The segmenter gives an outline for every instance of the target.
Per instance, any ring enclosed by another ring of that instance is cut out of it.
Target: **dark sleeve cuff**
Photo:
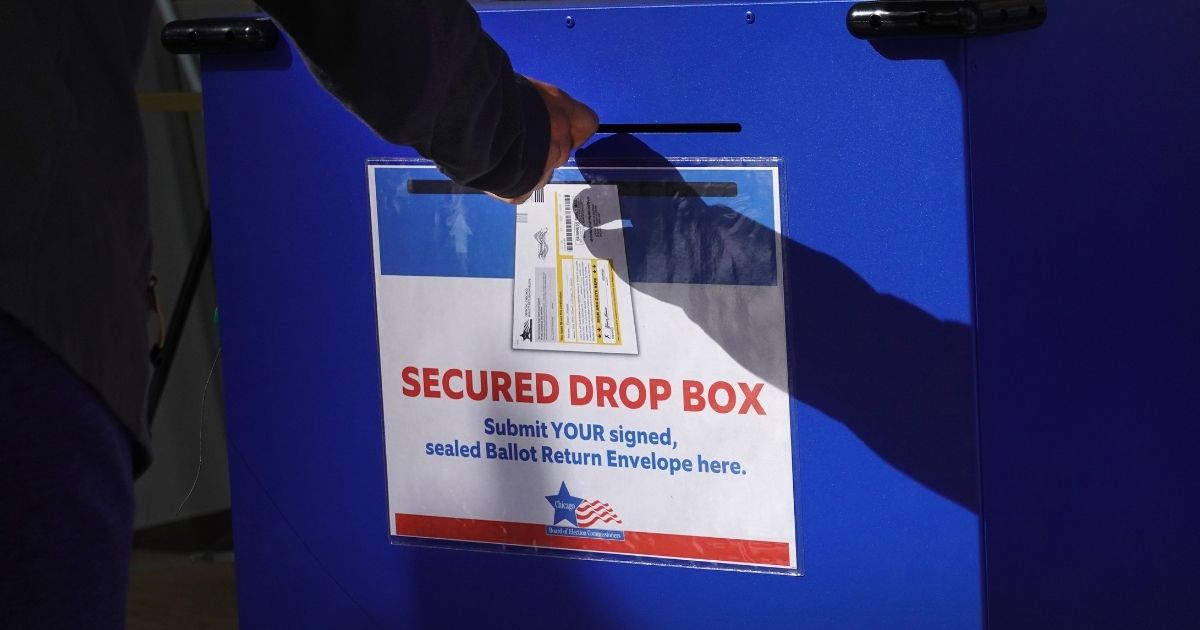
[[[473,188],[486,191],[505,198],[517,197],[531,191],[541,178],[545,167],[548,154],[550,129],[548,115],[545,104],[537,90],[526,78],[514,72],[513,77],[517,87],[523,132],[517,135],[502,159],[491,171],[473,180],[464,183]]]

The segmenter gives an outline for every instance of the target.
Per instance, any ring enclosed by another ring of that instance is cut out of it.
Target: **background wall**
[[[136,527],[141,528],[229,509],[230,500],[219,363],[208,388],[203,421],[203,465],[192,496],[180,511],[179,507],[195,478],[201,450],[200,431],[202,394],[219,345],[211,264],[207,264],[152,429],[155,462],[136,484],[138,508]],[[149,163],[151,228],[154,240],[153,271],[159,279],[158,292],[165,320],[169,321],[192,251],[203,224],[207,200],[202,113],[143,112],[143,119]],[[151,20],[144,61],[138,85],[138,93],[188,91],[179,69],[178,59],[163,50],[158,38],[164,20],[156,7]],[[256,9],[252,2],[229,0],[198,0],[173,3],[180,19],[249,13]],[[158,339],[158,321],[152,318],[148,325],[150,340]]]

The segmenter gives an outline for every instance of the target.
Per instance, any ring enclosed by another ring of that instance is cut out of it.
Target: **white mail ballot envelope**
[[[513,347],[517,349],[637,354],[638,350],[617,187],[613,185],[563,184],[547,184],[517,208],[514,261]]]

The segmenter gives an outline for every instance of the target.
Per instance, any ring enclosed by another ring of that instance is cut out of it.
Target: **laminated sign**
[[[614,560],[799,573],[785,316],[779,164],[775,161],[689,161],[687,166],[560,168],[551,183],[515,208],[450,183],[429,163],[379,160],[368,163],[373,233],[390,533],[398,543],[471,546],[506,551],[543,551]]]

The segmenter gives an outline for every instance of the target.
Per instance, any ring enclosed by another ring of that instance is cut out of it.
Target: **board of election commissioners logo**
[[[553,508],[552,524],[546,528],[548,535],[615,540],[624,540],[624,532],[619,530],[593,528],[596,524],[609,523],[621,525],[623,521],[609,503],[596,499],[589,500],[572,495],[563,481],[558,493],[544,497]],[[559,526],[565,520],[570,526]]]

